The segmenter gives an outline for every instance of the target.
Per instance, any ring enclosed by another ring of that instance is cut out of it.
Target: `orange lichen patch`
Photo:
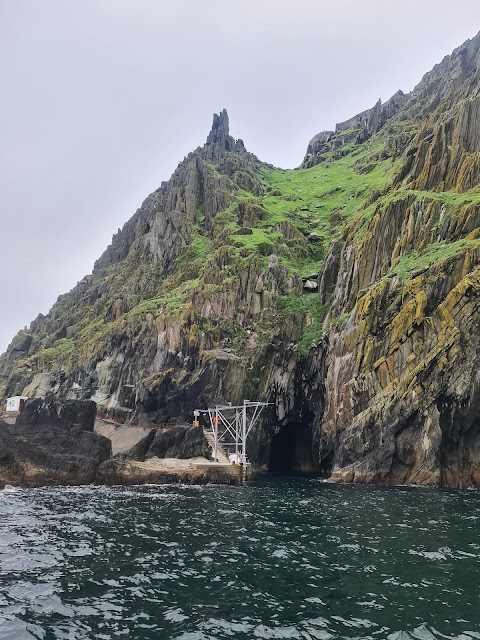
[[[466,203],[457,214],[452,217],[450,223],[448,231],[449,231],[449,236],[453,238],[464,236],[479,228],[480,224],[480,208],[477,203]]]
[[[425,292],[421,290],[415,296],[415,303],[416,307],[415,316],[415,323],[420,325],[423,320],[427,303],[427,296]]]
[[[414,298],[408,301],[393,320],[391,325],[390,346],[390,352],[395,351],[404,340],[412,326],[421,324],[424,318],[424,314],[427,302],[427,297],[424,291],[419,291]]]
[[[372,365],[372,369],[375,370],[383,364],[386,360],[386,358],[385,357],[381,357]]]
[[[424,276],[420,275],[412,280],[407,281],[402,290],[402,301],[406,297],[410,295],[414,296],[417,295],[424,284]]]
[[[358,343],[359,339],[359,335],[360,331],[358,327],[354,327],[353,329],[343,334],[343,339],[345,346],[348,350],[352,351]]]
[[[395,377],[394,366],[393,360],[390,356],[386,361],[386,364],[388,371],[389,374],[392,379]]]
[[[359,351],[357,362],[357,370],[360,370],[362,368],[369,368],[373,360],[375,343],[373,339],[370,336],[363,344],[361,349]]]
[[[378,302],[384,295],[389,285],[388,280],[382,279],[374,285],[361,297],[357,301],[355,305],[355,321],[358,327],[358,337],[363,338],[367,336],[371,329],[372,323],[369,315],[372,304],[374,311],[378,306]]]
[[[476,228],[470,233],[466,236],[466,239],[469,240],[474,240],[479,238],[480,236],[480,228]]]
[[[450,349],[448,353],[448,357],[449,361],[453,361],[456,357],[457,355],[461,353],[461,350],[459,346],[455,344]]]
[[[458,171],[455,188],[458,192],[462,193],[477,186],[480,181],[480,153],[464,153],[460,162],[460,167]]]
[[[402,235],[397,241],[393,250],[392,255],[391,267],[394,268],[398,262],[400,258],[404,253],[404,250],[407,245],[408,239],[406,235]]]
[[[472,265],[472,256],[471,252],[467,252],[464,257],[464,260],[462,270],[462,279],[471,271]]]
[[[449,293],[443,302],[438,307],[439,312],[446,318],[455,316],[458,311],[458,306],[463,297],[468,293],[480,294],[480,268],[477,267],[475,270],[463,278]]]
[[[385,360],[380,366],[378,372],[378,378],[381,388],[384,389],[390,384],[392,378],[391,377]]]
[[[446,355],[445,353],[438,357],[437,362],[437,366],[438,370],[442,371],[447,367],[449,362],[447,354]]]

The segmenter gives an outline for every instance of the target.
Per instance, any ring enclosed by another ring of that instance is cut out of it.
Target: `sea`
[[[0,492],[0,640],[87,640],[134,639],[142,640],[279,639],[431,640],[435,639],[480,640],[480,492],[418,488],[338,485],[307,477],[273,474],[257,478],[241,487],[168,485],[23,489],[7,487]]]

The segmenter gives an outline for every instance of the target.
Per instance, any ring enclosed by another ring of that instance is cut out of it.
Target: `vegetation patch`
[[[297,354],[298,360],[307,357],[312,347],[316,343],[323,337],[323,322],[327,313],[329,304],[321,305],[317,294],[306,294],[300,295],[291,294],[284,296],[279,296],[278,301],[279,314],[285,318],[293,314],[298,313],[303,314],[303,325],[302,336],[298,344]]]
[[[480,240],[473,240],[463,239],[450,243],[433,243],[429,245],[421,252],[414,252],[401,258],[396,265],[387,276],[397,275],[402,282],[409,280],[414,272],[424,270],[436,263],[441,262],[459,253],[480,247]]]

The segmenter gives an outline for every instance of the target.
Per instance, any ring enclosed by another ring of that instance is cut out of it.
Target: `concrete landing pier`
[[[109,460],[100,465],[96,479],[96,483],[103,484],[117,484],[121,485],[144,484],[157,484],[176,483],[197,485],[208,484],[217,484],[240,485],[251,477],[251,464],[245,466],[209,461],[205,458],[180,459],[166,458],[151,458],[144,462],[129,460]]]

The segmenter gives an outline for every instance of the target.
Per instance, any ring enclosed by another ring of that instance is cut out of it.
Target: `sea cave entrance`
[[[282,427],[277,427],[272,439],[271,444],[269,463],[269,472],[312,473],[319,472],[319,466],[314,463],[312,430],[308,423],[291,422]]]

